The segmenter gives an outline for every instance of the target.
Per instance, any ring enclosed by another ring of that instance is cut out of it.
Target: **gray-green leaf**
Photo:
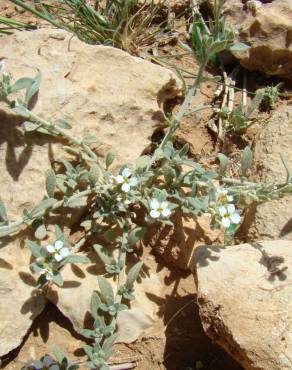
[[[113,162],[115,158],[115,154],[114,153],[110,151],[110,152],[107,153],[106,158],[106,169],[108,169]]]
[[[56,185],[56,178],[55,173],[52,168],[47,171],[46,182],[46,190],[49,197],[53,198],[54,196],[55,189]]]
[[[107,279],[102,276],[98,276],[98,282],[100,290],[100,294],[103,300],[109,305],[113,304],[114,302],[114,295],[112,287],[108,281],[107,280]]]
[[[129,289],[133,288],[133,286],[139,275],[141,269],[143,265],[143,262],[141,261],[137,263],[130,269],[130,270],[127,276],[126,287]]]
[[[4,204],[4,203],[0,197],[0,216],[5,223],[6,221],[7,223],[8,219],[6,208]]]
[[[35,237],[40,240],[44,239],[46,237],[47,233],[47,232],[46,228],[44,224],[42,224],[38,226],[35,232]]]
[[[242,164],[241,162],[242,168],[242,176],[246,176],[246,174],[251,164],[252,160],[252,152],[250,148],[250,147],[247,146],[243,151],[242,160]]]

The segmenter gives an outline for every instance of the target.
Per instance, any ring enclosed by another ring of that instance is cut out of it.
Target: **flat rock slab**
[[[292,164],[292,107],[287,106],[278,111],[274,112],[267,123],[265,124],[257,138],[254,151],[254,158],[255,168],[253,172],[256,173],[256,180],[268,183],[285,183],[287,177],[287,173],[281,159],[281,154],[291,169]],[[276,239],[287,239],[292,240],[292,196],[291,194],[281,199],[278,199],[252,207],[247,213],[241,229],[241,235],[247,241],[251,241],[265,239],[269,240]]]
[[[0,245],[0,315],[0,357],[6,354],[20,345],[24,337],[27,333],[34,319],[44,308],[46,300],[42,293],[35,288],[36,283],[30,272],[29,267],[31,252],[25,247],[21,247],[17,241],[13,241],[8,245],[4,246]]]
[[[199,247],[196,252],[197,268],[198,298],[199,309],[202,322],[205,331],[214,341],[220,345],[247,370],[291,370],[292,364],[292,241],[278,240],[276,241],[265,241],[228,247]]]
[[[59,288],[54,285],[48,290],[47,297],[50,301],[57,305],[59,309],[72,323],[75,330],[82,335],[82,328],[90,328],[92,321],[90,311],[90,304],[92,293],[99,290],[98,285],[97,276],[103,274],[104,269],[100,262],[93,252],[89,254],[92,264],[88,265],[66,265],[61,272],[65,282],[63,287]],[[123,311],[119,313],[117,322],[118,328],[118,342],[129,343],[133,342],[142,334],[152,327],[157,320],[159,307],[155,302],[151,300],[152,295],[160,296],[162,294],[163,284],[159,279],[157,274],[152,273],[148,275],[145,275],[135,283],[135,299],[132,303],[130,309]],[[111,281],[114,291],[116,288],[116,283]]]
[[[42,29],[37,31],[15,32],[13,36],[1,37],[0,42],[1,57],[6,61],[7,68],[14,79],[35,76],[39,70],[42,74],[40,90],[32,111],[50,120],[65,119],[73,126],[71,132],[75,137],[94,136],[98,141],[92,148],[103,157],[110,149],[117,153],[116,169],[126,163],[132,163],[151,142],[151,137],[156,127],[165,124],[162,106],[167,99],[174,98],[180,91],[181,83],[171,71],[141,59],[133,57],[126,52],[110,47],[88,45],[75,38],[71,39],[72,35],[62,30]],[[24,207],[32,208],[44,195],[45,172],[52,161],[61,159],[60,142],[39,134],[24,134],[18,129],[21,119],[8,111],[2,102],[0,106],[0,151],[1,197],[9,206],[9,217],[19,217]]]

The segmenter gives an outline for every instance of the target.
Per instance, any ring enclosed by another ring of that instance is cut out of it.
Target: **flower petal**
[[[64,258],[59,254],[55,254],[54,257],[54,259],[58,262],[59,262]]]
[[[119,184],[121,184],[125,181],[124,180],[123,176],[119,175],[115,177],[115,181]]]
[[[126,178],[130,177],[132,173],[130,169],[126,167],[126,168],[123,169],[122,174],[123,177]]]
[[[155,198],[153,198],[150,202],[150,206],[152,209],[156,209],[159,208],[160,204],[158,200]]]
[[[150,213],[150,216],[153,218],[159,218],[160,216],[160,212],[159,212],[156,210],[152,209]]]
[[[232,197],[234,196],[228,195],[227,197],[227,201],[230,202],[232,202],[234,198]]]
[[[230,219],[227,217],[223,217],[221,221],[222,225],[226,228],[227,228],[229,227],[231,223],[230,224]]]
[[[35,369],[35,370],[39,370],[43,369],[43,363],[39,360],[35,360],[37,361],[34,361],[32,365]]]
[[[228,193],[226,189],[218,188],[217,191],[218,194],[223,195],[227,195],[227,193]]]
[[[123,190],[121,191],[128,192],[130,191],[130,184],[128,183],[124,183],[121,188]]]
[[[43,365],[46,367],[50,366],[53,362],[53,360],[49,355],[45,355],[45,357],[43,359]]]
[[[59,241],[56,241],[54,245],[56,250],[58,250],[62,249],[64,244],[63,243],[61,240],[57,240]]]
[[[232,222],[232,223],[237,224],[239,224],[241,219],[240,215],[239,214],[235,212],[235,213],[232,214],[230,218]]]
[[[160,206],[161,206],[162,209],[166,209],[168,206],[168,202],[167,201],[163,201]]]
[[[224,206],[220,206],[218,210],[219,210],[219,214],[223,217],[227,214],[227,210]]]
[[[168,208],[164,208],[162,211],[162,215],[165,217],[166,217],[170,216],[171,212],[172,211]]]
[[[233,214],[235,212],[235,208],[234,204],[229,204],[226,206],[228,214]]]
[[[55,251],[55,247],[53,245],[50,245],[46,246],[47,251],[50,253],[54,253]]]

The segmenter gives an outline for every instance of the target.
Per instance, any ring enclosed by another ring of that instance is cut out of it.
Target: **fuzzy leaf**
[[[140,241],[143,237],[145,232],[144,228],[140,227],[137,227],[129,233],[128,240],[129,245],[131,246],[135,244]]]
[[[4,203],[0,197],[0,216],[4,222],[8,222],[8,218],[6,208],[4,204]]]
[[[90,306],[90,310],[92,315],[96,320],[98,317],[98,310],[101,303],[101,301],[99,295],[95,292],[93,292],[91,299]]]
[[[46,228],[44,224],[40,224],[42,225],[39,225],[35,232],[35,234],[34,234],[37,239],[41,240],[45,238],[47,234],[47,232]]]
[[[40,126],[41,125],[28,121],[24,121],[22,125],[23,125],[25,131],[28,132],[36,131]]]
[[[109,305],[113,304],[114,302],[114,295],[113,290],[110,284],[107,280],[107,279],[102,276],[98,276],[98,282],[100,290],[100,294],[103,300]]]
[[[41,257],[41,250],[40,246],[36,243],[30,240],[26,240],[26,244],[27,246],[31,251],[34,257]]]
[[[64,129],[72,129],[72,127],[68,122],[63,119],[59,119],[55,121],[54,124]]]
[[[56,359],[59,363],[62,363],[63,361],[66,357],[66,356],[58,346],[54,346],[53,351],[54,355]]]
[[[30,101],[37,92],[38,92],[41,80],[41,73],[38,73],[33,80],[33,83],[27,88],[25,100],[26,104],[28,105]]]
[[[108,169],[113,162],[115,158],[115,154],[112,152],[108,152],[106,156],[106,169]]]
[[[250,46],[247,45],[243,43],[239,42],[240,43],[237,43],[231,46],[229,49],[231,52],[239,53],[246,52],[249,48],[250,50]]]
[[[19,231],[19,225],[3,225],[5,226],[0,226],[0,238],[10,235],[15,232]]]
[[[115,342],[118,336],[117,334],[114,334],[104,340],[102,347],[102,350],[105,352],[109,351],[111,349]]]
[[[250,147],[247,146],[243,151],[241,167],[242,167],[242,176],[246,176],[248,170],[251,164],[252,160],[252,152],[250,148]]]
[[[57,285],[60,287],[62,287],[64,283],[64,281],[62,275],[59,273],[55,273],[53,276],[52,281]]]
[[[80,263],[82,264],[86,264],[90,263],[90,259],[88,257],[75,254],[72,254],[67,257],[66,257],[64,261],[65,263],[76,264]]]
[[[99,168],[97,164],[95,163],[93,163],[89,171],[88,176],[90,182],[93,187],[97,182],[99,178]]]
[[[71,208],[78,208],[83,207],[87,205],[87,197],[81,197],[77,198],[73,198],[69,199],[69,200],[66,205]]]
[[[150,166],[151,160],[151,158],[149,156],[145,155],[144,155],[137,158],[136,163],[136,168],[139,169],[145,169],[149,164]]]
[[[96,137],[89,135],[87,136],[85,136],[82,141],[84,144],[89,145],[97,142],[98,141]]]
[[[54,229],[56,238],[56,240],[60,240],[64,241],[64,235],[62,230],[58,225],[54,225]]]
[[[105,253],[105,248],[102,246],[98,244],[95,244],[93,247],[101,261],[106,265],[111,263],[112,259],[111,258],[108,254]]]
[[[141,269],[143,265],[143,263],[144,262],[140,261],[133,266],[128,273],[127,277],[126,286],[129,289],[133,288],[133,286],[139,275]]]
[[[10,91],[12,93],[22,89],[26,89],[30,87],[34,81],[32,78],[21,78],[17,80],[11,88]]]
[[[229,161],[227,157],[224,154],[220,153],[219,152],[218,157],[220,164],[220,176],[222,176],[226,173]]]
[[[30,216],[32,218],[37,217],[41,215],[47,211],[49,209],[57,202],[56,199],[50,198],[46,199],[45,199],[42,201],[31,211]]]
[[[54,169],[50,169],[47,171],[46,182],[46,190],[49,197],[52,198],[54,197],[54,193],[56,185],[56,176],[54,171],[52,170]]]
[[[12,109],[12,111],[16,114],[20,116],[25,118],[29,118],[30,117],[30,113],[29,110],[28,110],[23,106],[18,106]]]

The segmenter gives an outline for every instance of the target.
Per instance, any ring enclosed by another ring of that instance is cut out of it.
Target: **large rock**
[[[163,258],[166,262],[183,270],[187,270],[194,271],[196,266],[195,255],[195,249],[202,244],[215,245],[224,243],[224,232],[220,229],[211,229],[210,224],[211,219],[210,219],[209,215],[203,215],[199,217],[182,217],[178,211],[172,219],[174,226],[162,225],[157,226],[156,224],[148,229],[145,238],[145,242],[151,246],[153,250]]]
[[[6,354],[20,345],[24,337],[28,331],[35,317],[41,312],[45,305],[45,299],[42,293],[35,288],[35,281],[30,273],[29,266],[31,254],[27,248],[19,245],[18,241],[13,241],[7,245],[3,241],[0,245],[0,315],[0,357]]]
[[[291,169],[292,163],[292,138],[291,134],[292,122],[292,107],[284,107],[279,111],[274,113],[258,135],[254,151],[255,172],[258,180],[268,183],[285,183],[287,175],[286,171],[281,159],[280,154],[282,154]],[[292,240],[292,197],[291,195],[284,198],[251,207],[246,214],[245,220],[240,232],[243,238],[249,241],[263,239],[288,239]]]
[[[92,323],[90,311],[90,302],[93,291],[98,291],[98,285],[97,276],[104,273],[104,269],[95,254],[91,253],[90,257],[92,264],[88,266],[82,265],[66,265],[62,271],[62,275],[65,282],[63,287],[59,288],[54,285],[48,291],[47,296],[72,323],[74,328],[78,333],[82,333],[84,327],[90,328]],[[159,308],[155,302],[150,299],[154,295],[159,297],[162,293],[163,285],[160,281],[157,274],[153,273],[149,273],[148,267],[144,265],[144,270],[148,272],[146,277],[145,275],[135,283],[135,300],[131,303],[131,308],[119,313],[117,322],[118,328],[118,342],[130,343],[134,341],[143,333],[150,329],[158,319],[158,312]],[[116,283],[111,281],[114,290],[116,290]]]
[[[290,370],[292,365],[292,241],[266,241],[229,247],[200,247],[196,252],[197,264],[198,300],[200,315],[204,329],[209,336],[222,347],[247,370]]]
[[[15,79],[25,76],[34,76],[39,69],[42,74],[42,83],[33,111],[51,120],[64,117],[73,125],[72,133],[79,137],[91,135],[97,138],[96,151],[102,156],[112,148],[117,154],[116,168],[124,163],[134,161],[149,144],[154,128],[164,122],[162,106],[166,99],[175,97],[180,89],[180,82],[171,71],[138,58],[135,58],[120,50],[102,46],[90,46],[74,38],[70,41],[72,35],[62,30],[43,29],[37,31],[17,32],[12,36],[0,38],[1,57],[6,61],[7,67]],[[44,196],[45,173],[54,159],[60,159],[57,142],[44,136],[28,134],[24,136],[16,126],[21,122],[19,118],[7,111],[2,103],[0,107],[0,152],[1,196],[9,206],[9,217],[19,218],[24,207],[31,208]]]
[[[240,40],[251,46],[247,54],[238,54],[237,56],[244,67],[250,70],[258,70],[271,75],[277,75],[292,80],[292,11],[291,0],[255,1],[227,0],[224,5],[223,10],[223,14],[227,16],[227,20],[235,27],[240,27],[240,32],[239,34]]]

